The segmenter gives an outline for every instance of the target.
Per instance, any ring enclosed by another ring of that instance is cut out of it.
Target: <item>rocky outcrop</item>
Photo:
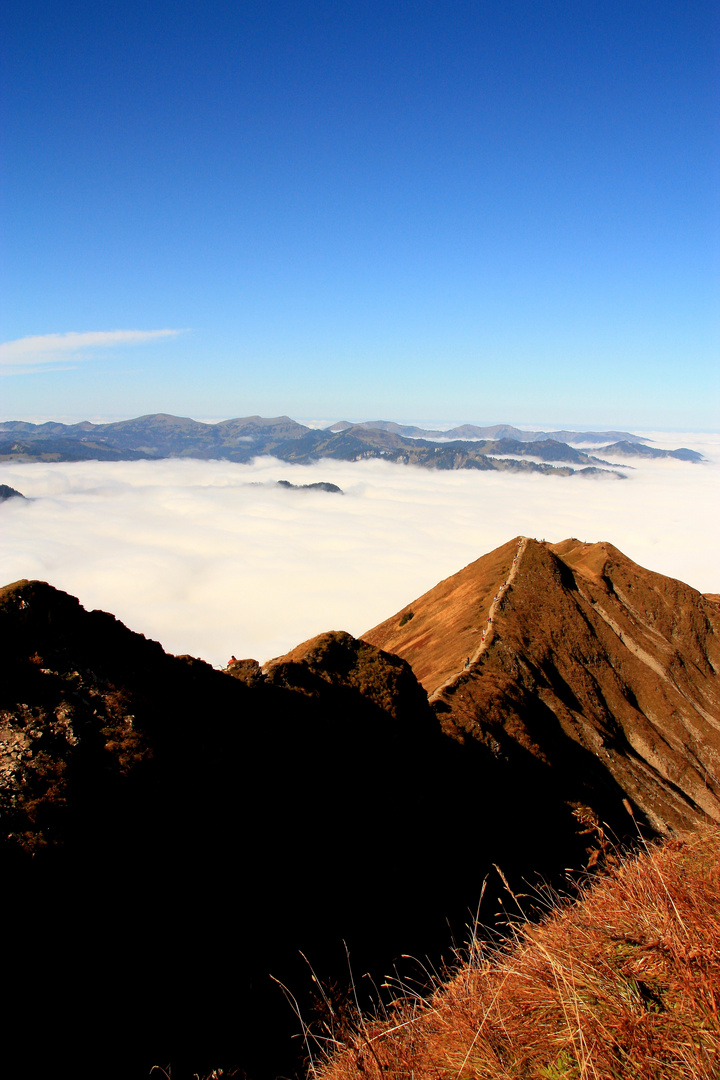
[[[436,733],[436,725],[425,694],[409,664],[397,656],[354,638],[346,632],[328,632],[306,641],[288,653],[265,664],[262,671],[270,684],[287,687],[324,701],[331,701],[339,716],[344,716],[343,699],[357,695],[385,716],[385,728],[392,731],[394,737],[403,737],[409,741]]]
[[[264,682],[264,675],[259,662],[251,658],[238,660],[233,657],[228,664],[224,671],[233,677],[249,685],[254,686]]]

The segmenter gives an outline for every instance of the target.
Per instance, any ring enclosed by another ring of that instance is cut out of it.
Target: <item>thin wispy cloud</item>
[[[69,353],[76,359],[91,359],[92,350],[116,346],[143,344],[154,340],[177,336],[185,331],[178,329],[160,329],[156,330],[126,330],[75,332],[29,336],[0,344],[0,368],[17,367],[28,369],[41,365],[57,364],[62,361],[67,362]]]
[[[180,459],[153,462],[1,464],[0,480],[32,498],[0,503],[3,543],[0,552],[0,586],[20,578],[40,578],[79,597],[83,605],[111,611],[132,629],[160,641],[170,652],[194,654],[220,666],[232,654],[265,660],[324,630],[343,629],[359,635],[473,560],[519,534],[557,541],[569,537],[610,541],[643,566],[680,579],[703,591],[720,592],[715,539],[720,529],[720,504],[711,496],[720,481],[720,437],[664,436],[663,445],[688,445],[709,455],[707,464],[638,459],[627,480],[569,478],[473,471],[435,472],[375,460],[353,463],[327,460],[307,466],[292,466],[267,457],[248,464]],[[280,478],[300,485],[322,480],[340,485],[345,495],[274,488]]]

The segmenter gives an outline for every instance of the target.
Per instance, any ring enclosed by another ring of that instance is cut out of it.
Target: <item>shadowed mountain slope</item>
[[[683,447],[674,450],[670,450],[646,446],[637,441],[629,441],[625,440],[601,447],[603,453],[625,457],[639,457],[660,459],[669,458],[697,463],[703,461],[703,455],[696,451]]]
[[[431,738],[437,733],[437,726],[425,694],[408,663],[399,657],[378,649],[343,632],[328,632],[302,643],[290,652],[265,664],[262,669],[268,684],[293,689],[317,698],[336,695],[335,707],[341,705],[340,698],[348,694],[361,694],[363,698],[374,703],[394,721],[392,728],[394,737],[403,737],[409,745],[416,741]]]
[[[253,661],[237,661],[224,674],[191,657],[172,657],[104,612],[85,612],[76,599],[41,582],[19,582],[0,591],[0,869],[10,886],[0,896],[6,978],[0,996],[6,1028],[14,1033],[3,1060],[12,1075],[65,1075],[142,1080],[154,1064],[170,1065],[173,1080],[238,1066],[258,1080],[295,1075],[303,1047],[292,1039],[297,1023],[271,976],[281,979],[306,1005],[311,983],[300,949],[324,980],[347,981],[346,942],[356,969],[381,980],[394,959],[406,953],[437,958],[450,946],[450,925],[460,937],[487,872],[497,862],[514,882],[534,871],[551,875],[586,861],[589,842],[562,799],[541,799],[537,787],[514,791],[508,773],[478,746],[465,747],[444,735],[408,663],[341,632],[322,635],[261,670]]]
[[[233,1065],[265,1078],[293,1069],[295,1021],[270,973],[298,987],[308,982],[297,950],[302,949],[325,976],[346,968],[342,941],[369,967],[421,944],[425,922],[439,942],[454,898],[429,876],[426,845],[440,857],[440,832],[368,855],[353,837],[379,835],[388,816],[402,814],[410,791],[418,814],[428,813],[439,734],[409,667],[389,657],[390,669],[404,668],[414,710],[425,705],[426,725],[407,748],[393,716],[360,690],[313,696],[265,681],[251,687],[191,658],[173,657],[103,612],[85,612],[75,599],[40,582],[21,582],[0,593],[0,867],[13,889],[3,889],[0,916],[11,933],[4,946],[5,985],[1,995],[5,1025],[16,1033],[17,1060],[8,1046],[3,1060],[28,1074],[146,1078],[153,1064],[171,1065],[174,1080]],[[412,896],[422,897],[416,915],[408,916]],[[378,650],[371,650],[376,673],[384,663]],[[392,708],[402,714],[402,685]]]
[[[270,975],[282,980],[306,1007],[312,988],[301,950],[324,981],[347,983],[346,942],[355,971],[380,979],[403,953],[438,961],[454,932],[460,940],[493,864],[499,865],[513,887],[536,872],[549,878],[592,859],[594,814],[622,839],[641,829],[669,833],[720,815],[717,761],[720,753],[720,604],[685,585],[638,567],[610,544],[547,543],[517,537],[446,580],[359,640],[339,630],[320,635],[264,665],[240,659],[222,673],[191,657],[174,657],[103,612],[86,612],[76,599],[41,582],[19,582],[0,591],[0,869],[10,886],[0,893],[6,972],[0,1007],[13,1039],[4,1058],[12,1075],[66,1075],[141,1080],[154,1064],[170,1065],[173,1080],[239,1067],[256,1080],[297,1075],[303,1047],[291,1039],[297,1024]],[[499,893],[490,879],[486,905]]]
[[[639,567],[610,544],[583,544],[573,539],[554,545],[518,537],[442,583],[364,636],[364,640],[406,658],[429,694],[444,730],[463,740],[474,739],[505,760],[534,758],[556,789],[603,812],[609,776],[661,832],[690,827],[705,815],[720,821],[720,611],[714,600],[679,582]]]
[[[471,469],[485,471],[537,472],[548,474],[570,476],[576,472],[570,465],[584,465],[579,474],[599,472],[594,466],[608,464],[564,444],[550,440],[528,443],[510,439],[477,441],[443,440],[439,443],[407,437],[371,423],[351,426],[340,426],[338,430],[313,431],[277,446],[274,451],[281,459],[303,464],[324,458],[354,461],[380,457],[387,461],[439,470]],[[517,455],[526,458],[540,458],[540,462],[529,460],[514,460]],[[551,462],[563,463],[554,466]]]
[[[81,423],[72,425],[49,423],[38,425],[21,422],[0,422],[0,460],[118,460],[159,459],[169,457],[220,458],[244,462],[259,454],[269,453],[284,442],[305,435],[309,429],[285,416],[270,418],[253,416],[214,423],[206,423],[167,414],[151,414],[133,419],[104,424]]]

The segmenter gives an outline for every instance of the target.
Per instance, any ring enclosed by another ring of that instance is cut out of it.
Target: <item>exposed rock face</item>
[[[606,812],[610,778],[661,833],[692,826],[704,814],[720,821],[720,613],[714,600],[679,582],[639,567],[610,544],[584,544],[572,539],[556,545],[517,538],[443,582],[395,616],[364,635],[364,639],[406,658],[429,694],[445,731],[461,739],[473,739],[507,761],[530,756],[543,767],[554,790]],[[414,618],[401,625],[404,615],[411,610]]]
[[[0,484],[0,502],[13,498],[18,498],[23,499],[25,498],[22,493],[13,488],[8,485]]]
[[[239,660],[232,658],[225,670],[226,673],[243,682],[249,685],[258,685],[264,681],[264,675],[260,664],[255,659],[245,659]]]

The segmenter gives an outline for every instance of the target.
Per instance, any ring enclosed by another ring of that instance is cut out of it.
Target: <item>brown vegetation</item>
[[[402,610],[363,635],[363,640],[402,657],[410,663],[418,679],[429,694],[433,694],[439,686],[462,670],[465,659],[476,651],[493,599],[511,572],[518,547],[518,536],[445,580]]]
[[[708,816],[720,822],[720,613],[717,603],[687,585],[639,566],[608,542],[587,544],[573,538],[556,544],[516,538],[456,573],[365,635],[363,640],[406,659],[427,691],[443,730],[451,737],[484,746],[494,758],[513,764],[530,759],[546,768],[548,786],[563,791],[567,803],[590,805],[602,820],[608,820],[607,782],[611,779],[658,833],[683,832]],[[403,613],[412,608],[414,618],[403,626]]]
[[[426,1000],[408,991],[381,1018],[359,1020],[350,1030],[327,1023],[324,1063],[312,1062],[311,1074],[319,1080],[373,1080],[384,1076],[399,1080],[632,1080],[711,1080],[720,1074],[720,832],[709,825],[696,834],[648,848],[638,857],[618,864],[574,902],[564,904],[541,925],[515,924],[510,944],[487,953],[476,939],[471,946],[469,958],[447,983],[439,984]]]

